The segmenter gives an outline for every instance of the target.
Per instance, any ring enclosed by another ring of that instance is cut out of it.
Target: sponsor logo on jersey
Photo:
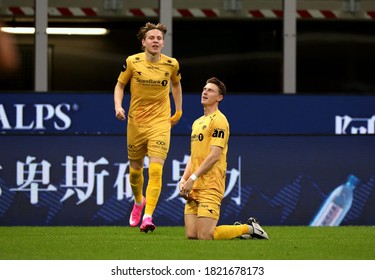
[[[213,138],[224,138],[225,134],[225,131],[221,129],[215,129],[212,135]]]

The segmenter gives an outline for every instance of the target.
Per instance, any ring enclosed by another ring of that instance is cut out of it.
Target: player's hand
[[[187,199],[189,198],[187,194],[186,196],[184,193],[184,185],[186,182],[187,181],[183,178],[182,177],[179,183],[179,189],[180,193],[179,191],[180,196],[184,198],[185,200],[189,200]]]
[[[116,115],[115,113],[115,115],[117,119],[121,120],[125,120],[126,118],[125,114],[125,110],[121,107],[116,107],[115,110]]]
[[[189,182],[192,180],[185,181],[184,179],[181,179],[180,184],[179,182],[180,196],[182,197],[188,201],[193,199],[190,194],[192,187],[193,187],[193,183]]]
[[[171,125],[172,127],[178,123],[181,118],[182,114],[182,111],[176,111],[174,115],[171,117],[170,122],[171,120]]]
[[[178,184],[179,189],[179,193],[181,197],[182,195],[183,186],[186,182],[187,181],[183,178],[182,177]]]

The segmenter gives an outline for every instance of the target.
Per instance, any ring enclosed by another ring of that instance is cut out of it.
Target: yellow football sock
[[[214,240],[224,240],[233,239],[239,237],[243,234],[248,234],[249,232],[249,228],[247,224],[243,224],[245,225],[225,225],[217,226],[215,229],[214,236]]]
[[[146,191],[146,196],[147,198],[145,210],[145,214],[152,216],[153,213],[155,209],[161,192],[162,184],[162,180],[163,166],[161,163],[153,162],[149,164],[149,179]]]
[[[130,167],[130,171],[129,176],[130,183],[134,197],[134,199],[137,204],[141,204],[142,203],[143,191],[144,176],[143,175],[143,168],[139,170],[133,169],[135,168]]]

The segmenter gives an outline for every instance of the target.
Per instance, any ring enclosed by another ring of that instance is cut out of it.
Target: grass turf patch
[[[0,227],[0,259],[5,260],[145,260],[271,260],[375,260],[375,228],[371,226],[310,227],[304,226],[264,226],[271,240],[240,240],[240,239],[212,241],[194,240],[186,240],[183,227],[167,227],[159,226],[153,233],[140,233],[139,228],[107,226],[91,227],[23,227],[15,226],[13,227]]]

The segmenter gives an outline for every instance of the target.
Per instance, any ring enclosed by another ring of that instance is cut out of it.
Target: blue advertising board
[[[220,109],[226,114],[231,126],[231,133],[241,135],[250,134],[281,135],[298,134],[332,134],[336,135],[351,134],[374,134],[375,120],[375,98],[371,96],[320,96],[276,95],[251,95],[239,94],[233,95],[229,93],[220,105]],[[14,93],[10,94],[0,94],[0,134],[119,134],[124,134],[126,129],[124,123],[115,121],[114,115],[113,94],[109,93]],[[174,128],[173,134],[190,134],[191,123],[203,113],[200,104],[200,94],[184,94],[183,101],[183,115],[179,125]],[[124,108],[128,108],[130,95],[125,93]]]
[[[343,221],[342,225],[375,225],[375,198],[374,194],[375,174],[374,162],[375,152],[372,118],[375,108],[371,111],[368,105],[374,104],[374,98],[355,96],[356,106],[351,107],[353,100],[342,101],[338,96],[316,97],[325,109],[319,112],[317,104],[311,106],[315,97],[306,97],[276,96],[254,97],[234,96],[219,106],[227,114],[232,129],[229,144],[226,190],[219,224],[230,224],[238,220],[245,221],[250,215],[259,218],[264,225],[308,225],[317,213],[325,199],[335,187],[344,183],[351,173],[361,180],[354,192],[353,204]],[[128,176],[129,166],[126,150],[126,122],[117,121],[114,116],[112,94],[76,94],[58,95],[52,94],[29,94],[0,95],[0,122],[1,126],[0,145],[0,225],[127,225],[133,202]],[[198,95],[187,95],[184,99],[184,119],[173,130],[171,148],[164,168],[162,193],[153,219],[157,225],[183,225],[183,199],[178,196],[177,184],[186,164],[190,148],[189,126],[195,118],[202,114]],[[282,100],[282,117],[267,114],[272,100]],[[238,112],[241,107],[252,107],[251,112]],[[145,165],[145,176],[147,180],[148,161]],[[332,108],[328,110],[325,98]],[[244,100],[253,105],[245,106]],[[74,103],[78,109],[72,110]],[[335,128],[335,121],[340,124]]]

